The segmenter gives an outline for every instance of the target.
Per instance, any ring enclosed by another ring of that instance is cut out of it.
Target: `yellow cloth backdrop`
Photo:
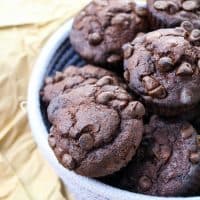
[[[71,17],[91,0],[0,0],[0,96],[0,177],[0,200],[56,200],[71,199],[55,173],[42,157],[38,150],[36,145],[32,138],[27,118],[26,108],[27,88],[30,75],[36,59],[42,47],[51,34],[65,21]]]
[[[35,61],[42,47],[50,35],[65,21],[73,15],[89,1],[87,0],[0,0],[0,96],[0,176],[0,200],[58,200],[69,199],[65,194],[64,189],[55,173],[42,157],[33,141],[27,119],[26,110],[27,87],[29,78]]]

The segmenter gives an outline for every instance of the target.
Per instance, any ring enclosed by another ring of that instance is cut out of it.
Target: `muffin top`
[[[105,69],[93,66],[88,64],[83,67],[80,68],[75,66],[69,66],[62,72],[57,72],[54,76],[46,78],[44,86],[41,92],[42,100],[46,103],[48,104],[52,99],[58,96],[58,95],[68,91],[73,88],[75,88],[81,85],[93,84],[103,77],[105,78],[103,80],[113,84],[114,85],[119,85],[125,88],[126,88],[126,85],[121,82],[120,78],[117,77],[115,73],[112,72]]]
[[[147,2],[148,8],[151,14],[159,21],[159,20],[169,27],[174,27],[178,26],[184,21],[188,21],[192,22],[195,27],[196,28],[200,28],[200,1],[198,0],[147,0]]]
[[[75,49],[83,58],[92,63],[103,65],[107,64],[111,64],[113,65],[122,62],[123,54],[121,49],[122,45],[130,41],[135,37],[137,33],[146,30],[146,22],[145,18],[147,13],[145,8],[137,7],[133,0],[128,0],[124,1],[118,0],[94,0],[80,12],[77,17],[76,17],[71,31],[70,38],[72,45]]]
[[[145,114],[145,110],[142,104],[138,101],[134,101],[133,97],[129,95],[125,89],[119,85],[115,85],[112,76],[105,76],[95,82],[97,83],[80,85],[64,92],[51,100],[47,110],[48,118],[52,126],[49,137],[49,143],[58,159],[63,166],[74,171],[79,174],[90,177],[99,177],[111,174],[123,167],[131,160],[137,149],[141,141],[143,132],[143,115]]]
[[[200,101],[199,85],[200,83],[200,30],[196,29],[191,29],[192,24],[188,22],[184,22],[181,28],[171,29],[162,29],[149,33],[137,38],[132,43],[124,45],[125,67],[125,73],[124,75],[131,89],[141,96],[147,104],[153,104],[159,107],[165,108],[169,110],[175,108],[182,108],[187,107],[191,109],[191,106],[197,105]]]
[[[122,185],[135,192],[139,192],[150,195],[163,196],[177,196],[186,194],[189,190],[191,194],[199,189],[199,176],[200,168],[199,164],[200,160],[200,154],[197,137],[197,133],[191,124],[185,121],[177,120],[166,120],[162,119],[157,116],[153,116],[148,125],[146,125],[143,139],[136,155],[124,172],[124,176],[121,180]]]

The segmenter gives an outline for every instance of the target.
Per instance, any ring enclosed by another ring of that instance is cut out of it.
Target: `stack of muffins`
[[[147,8],[137,6],[133,0],[94,0],[80,12],[75,19],[70,35],[70,40],[73,47],[80,56],[89,63],[80,69],[76,66],[69,66],[62,72],[57,72],[54,77],[47,77],[41,92],[42,101],[47,105],[47,114],[51,127],[49,137],[49,143],[60,163],[65,167],[81,175],[96,178],[109,184],[131,191],[150,195],[163,196],[185,196],[197,194],[200,190],[200,143],[198,134],[200,127],[200,0],[147,0]]]

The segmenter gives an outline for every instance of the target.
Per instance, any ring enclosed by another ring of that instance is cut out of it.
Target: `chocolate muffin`
[[[146,9],[141,7],[137,7],[133,0],[128,0],[124,1],[118,0],[94,0],[87,6],[78,15],[75,19],[70,35],[70,39],[73,47],[82,57],[90,63],[93,63],[99,65],[114,66],[119,67],[118,64],[122,63],[123,57],[122,48],[121,50],[122,45],[128,42],[133,40],[137,33],[145,31],[147,26],[146,23]]]
[[[165,28],[171,28],[179,26],[184,21],[188,21],[192,22],[195,28],[200,28],[200,1],[198,0],[147,0],[147,3],[150,17],[149,15],[152,29]]]
[[[169,29],[162,29],[149,33],[137,38],[132,43],[124,45],[125,67],[125,71],[124,75],[131,89],[139,95],[144,101],[150,111],[164,116],[185,116],[189,118],[194,116],[199,113],[198,109],[200,101],[200,94],[199,90],[200,80],[200,29],[189,30],[188,22],[184,22],[181,28]]]
[[[196,131],[190,123],[184,121],[164,120],[156,116],[152,116],[150,122],[145,128],[145,134],[136,155],[124,172],[121,184],[125,187],[132,191],[150,195],[163,196],[182,196],[190,194],[190,195],[199,190],[200,182],[199,178],[200,168],[199,161],[200,163],[200,154]]]
[[[45,84],[41,92],[42,100],[46,103],[48,104],[53,98],[59,96],[57,95],[62,94],[70,89],[77,87],[81,85],[93,84],[97,82],[100,78],[104,77],[104,78],[108,83],[112,83],[114,85],[119,85],[125,88],[126,88],[126,85],[121,82],[120,78],[119,78],[113,73],[107,70],[97,67],[90,65],[86,65],[83,67],[79,68],[75,66],[69,66],[62,72],[56,72],[55,76],[51,77],[47,77],[45,80]]]
[[[133,100],[133,99],[124,88],[113,84],[112,76],[104,76],[93,84],[86,84],[71,88],[51,100],[47,110],[48,118],[52,125],[49,137],[49,143],[53,150],[57,158],[62,165],[67,168],[74,171],[79,174],[90,177],[101,177],[112,173],[127,165],[135,153],[141,141],[143,132],[143,122],[142,118],[145,113],[145,109],[141,103]]]

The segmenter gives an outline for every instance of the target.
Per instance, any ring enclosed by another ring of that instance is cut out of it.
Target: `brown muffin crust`
[[[121,180],[122,185],[132,191],[150,195],[163,196],[170,196],[191,195],[198,190],[200,185],[199,180],[200,164],[199,166],[200,158],[199,144],[197,138],[197,133],[190,123],[179,120],[176,121],[172,120],[165,120],[153,115],[148,125],[146,125],[143,139],[136,155],[124,172],[123,178]]]
[[[143,98],[144,102],[151,111],[164,116],[174,116],[187,114],[198,106],[200,102],[200,94],[199,90],[200,78],[200,30],[197,29],[189,30],[188,23],[183,22],[182,28],[170,29],[161,29],[137,38],[131,43],[124,46],[125,63],[125,73],[124,75],[131,89]]]
[[[72,45],[77,52],[85,59],[90,63],[109,66],[110,65],[116,65],[116,67],[120,67],[117,65],[122,62],[123,58],[122,48],[121,50],[122,45],[134,39],[137,33],[145,31],[147,26],[146,23],[146,9],[141,7],[137,7],[133,0],[124,1],[118,0],[94,0],[80,12],[77,17],[76,17],[71,31],[70,38]]]
[[[149,12],[150,16],[148,17],[150,18],[151,26],[153,29],[164,28],[171,28],[179,26],[184,21],[188,21],[192,22],[195,28],[200,28],[200,2],[197,0],[147,0],[147,5]]]
[[[126,85],[121,82],[120,78],[117,77],[113,72],[91,65],[88,64],[83,67],[79,68],[75,66],[69,66],[62,72],[56,72],[55,76],[46,78],[45,81],[44,87],[43,87],[41,92],[42,100],[46,103],[48,104],[52,99],[56,97],[60,94],[62,94],[73,88],[75,88],[81,85],[94,84],[101,78],[103,77],[105,78],[101,81],[105,81],[109,83],[111,82],[114,85],[119,85],[125,88],[126,88]]]
[[[114,173],[116,171],[127,165],[135,153],[141,141],[143,132],[143,121],[142,119],[145,113],[145,109],[141,103],[133,100],[133,98],[129,95],[125,89],[115,82],[115,77],[108,76],[107,75],[101,78],[93,84],[83,84],[76,87],[72,87],[55,97],[51,99],[47,110],[48,118],[52,126],[49,137],[49,143],[60,163],[65,167],[79,174],[90,177],[99,177]]]

